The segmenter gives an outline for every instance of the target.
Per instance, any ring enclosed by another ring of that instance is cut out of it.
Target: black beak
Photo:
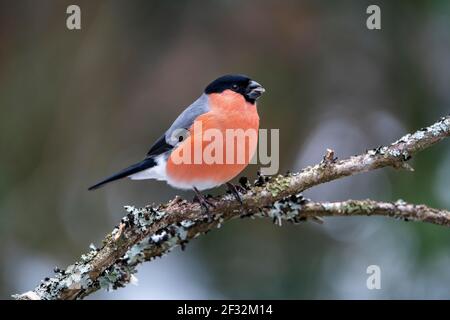
[[[252,80],[247,87],[246,91],[246,95],[249,99],[253,100],[257,100],[265,91],[265,89],[257,82]]]

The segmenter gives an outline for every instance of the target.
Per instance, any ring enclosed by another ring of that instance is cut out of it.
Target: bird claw
[[[196,195],[194,198],[194,201],[198,201],[201,206],[206,214],[210,214],[210,208],[216,208],[216,205],[214,204],[201,194],[199,190],[198,189],[194,187],[194,191]]]
[[[202,199],[204,200],[200,200],[200,203],[203,209],[204,209],[204,213],[208,214],[212,213],[210,211],[210,208],[216,208],[216,206],[212,203],[206,199]]]
[[[230,192],[233,194],[237,201],[239,201],[241,205],[243,205],[243,201],[241,196],[240,193],[240,192],[244,193],[244,191],[247,191],[243,187],[238,185],[234,185],[231,183],[227,182],[227,186]]]

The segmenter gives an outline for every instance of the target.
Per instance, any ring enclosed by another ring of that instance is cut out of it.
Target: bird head
[[[266,90],[257,82],[244,75],[226,75],[216,79],[212,82],[206,87],[204,92],[207,94],[217,93],[221,93],[226,90],[230,90],[237,93],[242,95],[247,102],[254,103]]]

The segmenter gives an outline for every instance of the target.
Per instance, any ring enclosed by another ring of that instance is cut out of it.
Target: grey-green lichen
[[[78,263],[70,265],[64,270],[57,269],[55,276],[46,279],[33,291],[39,299],[48,300],[60,299],[60,295],[62,291],[69,291],[73,290],[77,291],[90,288],[94,283],[89,274],[91,267],[89,263]],[[82,256],[82,260],[87,258],[89,256],[94,257],[98,250],[91,250],[89,253]],[[20,298],[20,295],[14,295],[13,298]]]
[[[120,263],[114,264],[106,270],[94,281],[91,277],[92,266],[90,263],[98,253],[98,249],[92,244],[88,253],[82,255],[80,260],[81,261],[69,266],[64,270],[58,270],[54,277],[47,278],[33,291],[42,299],[59,299],[62,292],[73,290],[82,293],[86,290],[92,290],[95,288],[114,289],[121,286],[130,281],[132,275],[136,272],[134,267],[142,253],[138,250],[146,248],[140,243],[131,248],[125,256],[134,264]],[[159,220],[165,215],[164,211],[149,207],[139,209],[132,206],[126,206],[127,215],[122,219],[121,223],[126,226],[132,226],[141,232],[145,232],[149,226]],[[120,245],[121,228],[117,227],[111,232],[104,241],[104,244],[115,238]],[[177,233],[180,239],[184,239],[186,234],[183,227],[176,227]],[[169,227],[168,229],[174,229]]]
[[[135,279],[136,267],[141,262],[150,260],[155,258],[154,252],[160,252],[160,256],[165,255],[173,249],[180,245],[184,248],[184,244],[188,241],[188,233],[191,228],[196,225],[196,221],[188,220],[184,220],[179,223],[172,224],[146,237],[138,243],[132,246],[120,260],[105,271],[98,279],[98,284],[100,288],[109,290],[124,286],[131,280]],[[144,212],[153,212],[151,208],[138,209],[131,207],[127,207],[129,213],[131,213],[135,216],[139,216]],[[153,218],[159,220],[164,214],[160,213]]]
[[[137,272],[135,266],[131,266],[126,264],[120,263],[116,263],[103,272],[101,276],[97,278],[96,285],[99,287],[96,289],[114,290],[118,288],[123,287],[131,280],[135,278],[134,274]]]
[[[142,208],[137,208],[133,206],[126,206],[124,207],[128,214],[120,221],[125,224],[129,224],[133,226],[138,226],[141,232],[145,232],[148,226],[152,225],[154,222],[159,220],[166,215],[166,211],[156,209],[150,206]],[[116,231],[113,231],[113,235]]]
[[[273,179],[268,183],[266,187],[273,197],[277,197],[279,193],[285,190],[289,187],[290,183],[290,179],[287,177],[280,175],[279,175],[274,179]]]
[[[265,208],[264,212],[259,213],[256,215],[262,216],[265,214],[272,219],[274,223],[280,226],[282,225],[282,219],[293,223],[298,223],[305,220],[305,219],[299,216],[299,210],[301,210],[303,205],[309,201],[308,199],[304,198],[302,194],[296,194],[282,199],[276,202],[271,206]]]
[[[392,156],[397,158],[402,157],[401,160],[406,161],[410,159],[411,155],[406,148],[398,148],[396,147],[402,144],[409,144],[411,145],[426,140],[428,136],[435,137],[442,137],[450,135],[450,116],[442,117],[439,121],[428,127],[425,127],[411,134],[407,134],[402,137],[393,143],[392,143],[390,147],[382,147],[378,149],[370,150],[371,154],[384,154]]]
[[[397,148],[397,143],[402,142],[401,139],[393,144],[389,147],[383,146],[378,147],[374,149],[368,150],[367,153],[370,156],[379,156],[395,158],[400,160],[401,161],[406,161],[410,159],[411,157],[410,153],[406,150]]]
[[[189,235],[189,230],[196,225],[198,221],[186,219],[181,222],[169,225],[147,236],[128,250],[121,259],[103,272],[99,277],[94,285],[100,288],[109,290],[123,286],[131,280],[136,272],[135,267],[140,263],[166,254],[173,249],[180,245],[183,249],[189,238],[194,238],[200,234]],[[143,232],[149,227],[164,217],[166,213],[161,207],[155,208],[149,206],[142,208],[137,208],[133,206],[126,206],[125,208],[128,213],[121,221],[124,226],[130,226]],[[116,227],[110,237],[119,238],[123,232],[120,227]]]
[[[340,208],[339,212],[340,212],[347,215],[352,215],[357,213],[360,214],[370,215],[374,212],[374,208],[373,204],[369,201],[348,201]]]
[[[403,144],[413,144],[419,141],[425,140],[428,136],[437,137],[446,135],[450,134],[450,117],[444,117],[438,122],[428,127],[423,128],[411,134],[407,134],[402,137],[393,143],[389,146],[381,146],[377,148],[367,151],[368,155],[372,156],[379,155],[387,157],[391,157],[399,159],[402,161],[406,161],[411,158],[411,154],[408,149],[400,146]]]

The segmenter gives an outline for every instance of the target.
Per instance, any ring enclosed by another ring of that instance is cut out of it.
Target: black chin
[[[256,100],[256,98],[253,98],[246,94],[245,93],[244,97],[246,101],[252,103],[250,104],[254,104]]]
[[[251,92],[249,93],[248,93],[244,95],[246,100],[247,101],[251,103],[255,103],[255,102],[261,95],[261,93],[259,92]]]

